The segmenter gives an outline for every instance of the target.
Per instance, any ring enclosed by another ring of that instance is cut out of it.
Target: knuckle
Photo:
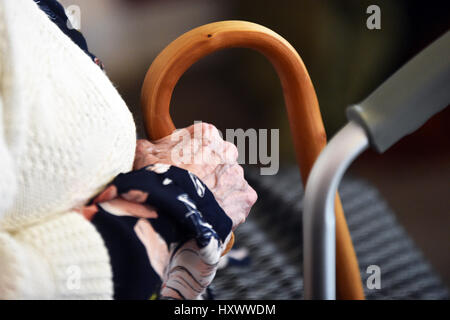
[[[247,214],[242,214],[240,218],[240,220],[239,224],[243,224],[246,220],[247,216]]]
[[[236,162],[236,161],[238,157],[238,150],[236,146],[232,143],[227,141],[225,141],[225,154],[227,162],[231,163]]]
[[[153,145],[152,144],[152,143],[145,139],[139,139],[138,141],[137,139],[136,146],[138,148],[145,148]]]
[[[251,206],[257,202],[258,196],[255,190],[249,186],[249,188],[247,198],[248,202],[250,205]]]
[[[244,181],[245,181],[244,176],[244,171],[243,167],[237,164],[234,167],[234,171],[239,178]]]
[[[205,139],[206,138],[210,137],[210,136],[213,130],[213,128],[216,128],[213,125],[205,122],[203,122],[195,124],[196,128],[200,128],[202,133]]]

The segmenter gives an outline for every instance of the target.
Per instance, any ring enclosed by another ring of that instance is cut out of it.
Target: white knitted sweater
[[[108,254],[101,238],[93,226],[73,209],[83,205],[119,173],[129,171],[132,166],[136,142],[135,127],[132,116],[115,88],[97,65],[50,21],[32,0],[0,0],[0,298],[111,298],[113,291],[111,270]]]

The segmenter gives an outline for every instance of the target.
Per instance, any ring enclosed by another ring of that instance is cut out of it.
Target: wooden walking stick
[[[150,67],[146,75],[142,89],[141,102],[145,123],[146,132],[151,140],[159,139],[171,134],[175,129],[169,111],[171,96],[177,82],[184,72],[198,60],[213,52],[226,48],[237,47],[250,48],[260,52],[270,60],[276,70],[281,82],[297,159],[304,185],[311,169],[317,157],[326,144],[326,136],[315,91],[306,68],[296,50],[283,38],[269,29],[257,24],[243,21],[222,21],[201,26],[182,35],[171,43],[159,54]],[[338,194],[335,201],[336,212],[336,236],[337,256],[336,260],[337,276],[337,294],[339,299],[364,299],[364,295],[356,257]]]

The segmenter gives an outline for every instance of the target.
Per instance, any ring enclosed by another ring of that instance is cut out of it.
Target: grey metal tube
[[[317,159],[309,176],[306,187],[304,204],[303,223],[304,245],[304,281],[305,299],[336,299],[336,254],[335,221],[334,200],[338,185],[345,171],[354,159],[369,146],[369,141],[364,130],[356,123],[350,122],[335,135]]]
[[[336,249],[334,200],[338,185],[345,171],[354,159],[370,145],[379,152],[383,152],[404,136],[416,130],[432,116],[447,106],[450,102],[450,31],[441,37],[412,59],[378,88],[362,102],[347,109],[347,116],[350,122],[336,134],[318,158],[311,172],[306,186],[304,208],[304,283],[306,299],[336,299]]]
[[[450,30],[418,54],[391,76],[363,101],[347,109],[347,118],[360,124],[366,130],[369,137],[371,146],[379,152],[383,152],[404,136],[416,130],[432,116],[446,107],[450,102]]]

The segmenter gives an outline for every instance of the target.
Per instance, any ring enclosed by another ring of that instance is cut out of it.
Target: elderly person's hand
[[[234,144],[223,140],[218,131],[213,125],[204,123],[197,123],[185,129],[179,130],[169,136],[154,142],[146,140],[138,140],[136,150],[134,169],[139,169],[148,165],[158,163],[164,163],[174,165],[185,169],[193,173],[201,179],[213,193],[218,203],[233,222],[233,230],[246,219],[251,208],[257,199],[257,195],[244,178],[243,169],[237,162],[238,154],[237,149]]]
[[[107,240],[115,276],[117,298],[126,298],[131,291],[138,296],[150,292],[158,281],[153,277],[146,276],[147,285],[138,285],[143,281],[141,275],[145,273],[145,258],[138,263],[123,265],[123,261],[146,256],[153,270],[158,276],[162,281],[160,298],[189,299],[198,299],[214,277],[221,254],[225,254],[232,244],[230,231],[244,221],[257,198],[256,193],[244,179],[242,167],[237,164],[237,150],[234,145],[223,140],[214,126],[206,124],[197,124],[152,143],[145,140],[138,140],[133,171],[119,176],[94,200],[92,205],[84,208],[82,212],[97,228]],[[133,244],[138,239],[143,244],[147,253],[140,252],[142,248]],[[127,248],[125,253],[121,248]],[[188,286],[179,284],[188,283]]]
[[[232,221],[218,204],[210,190],[194,174],[181,168],[165,164],[158,163],[124,174],[118,175],[110,185],[94,201],[94,205],[85,208],[82,213],[92,222],[107,241],[115,279],[115,297],[120,299],[147,296],[155,289],[158,281],[155,277],[155,271],[162,281],[160,297],[167,299],[197,299],[203,294],[215,275],[220,257],[228,246],[231,236]],[[148,270],[149,264],[154,271]],[[144,244],[145,252],[140,244]]]

